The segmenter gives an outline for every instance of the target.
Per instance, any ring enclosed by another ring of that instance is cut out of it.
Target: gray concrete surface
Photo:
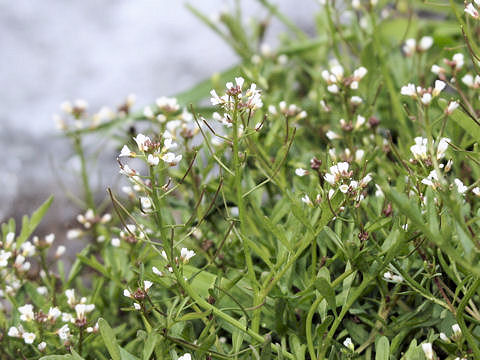
[[[172,95],[229,66],[237,61],[236,56],[224,43],[185,8],[183,1],[165,0],[41,0],[0,0],[0,151],[2,155],[0,183],[0,222],[8,217],[30,212],[52,193],[56,195],[56,201],[46,220],[47,227],[61,233],[69,226],[68,222],[75,211],[67,199],[61,184],[74,188],[77,181],[75,173],[76,161],[69,158],[69,149],[65,141],[57,136],[52,119],[53,113],[58,112],[60,103],[65,99],[85,98],[94,110],[103,105],[117,106],[129,93],[136,93],[138,106],[153,102],[157,96]],[[305,29],[313,25],[312,11],[318,7],[314,0],[276,1],[282,9]],[[230,1],[214,0],[195,1],[196,7],[208,14],[218,13]],[[254,0],[243,0],[242,5],[246,13],[264,16],[268,13]],[[284,30],[280,24],[273,22],[268,39],[274,45],[277,34]],[[110,154],[113,169],[114,165],[114,154]]]

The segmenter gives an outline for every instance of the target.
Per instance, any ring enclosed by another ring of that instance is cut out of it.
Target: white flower
[[[181,254],[180,256],[184,263],[187,263],[194,255],[195,257],[195,253],[193,250],[189,250],[186,248],[182,248],[181,250]]]
[[[64,322],[71,323],[75,322],[75,320],[71,313],[63,312],[65,313],[62,313],[61,321]]]
[[[347,193],[349,189],[349,186],[345,184],[339,186],[339,190],[343,193]]]
[[[440,339],[445,342],[450,343],[450,339],[447,337],[445,333],[441,332],[439,335]]]
[[[27,322],[33,320],[34,318],[33,305],[29,304],[26,304],[26,305],[19,307],[18,310],[20,313],[20,320],[23,321]]]
[[[433,44],[433,38],[430,36],[425,36],[420,39],[419,46],[418,46],[421,51],[427,51]]]
[[[434,88],[432,93],[433,97],[438,96],[442,90],[446,87],[446,83],[440,80],[436,80],[435,83]]]
[[[361,149],[357,149],[359,150],[356,150],[355,155],[355,161],[360,162],[363,158],[365,154],[365,151]]]
[[[34,341],[36,337],[36,335],[34,333],[26,332],[22,334],[22,338],[23,338],[25,343],[28,344],[32,344]]]
[[[176,155],[173,153],[169,152],[163,155],[162,156],[162,160],[166,163],[171,166],[175,166],[181,161],[182,157],[182,155]]]
[[[353,71],[353,78],[358,81],[359,80],[360,80],[366,75],[368,71],[365,67],[362,66]]]
[[[126,298],[127,297],[131,298],[132,296],[131,292],[127,289],[125,289],[123,290],[123,294]]]
[[[135,153],[130,150],[127,145],[124,145],[121,150],[119,157],[134,157],[135,155]]]
[[[68,230],[66,235],[68,240],[69,238],[70,240],[78,238],[83,234],[82,230],[78,229],[71,229],[69,230]]]
[[[473,87],[474,85],[474,79],[472,75],[470,74],[466,74],[462,77],[461,81],[466,85],[469,87]]]
[[[415,85],[411,83],[410,83],[401,88],[401,95],[409,96],[412,97],[417,97]]]
[[[8,232],[5,238],[5,248],[9,248],[14,241],[15,239],[15,233],[11,232]]]
[[[295,174],[300,177],[302,177],[306,175],[308,175],[309,172],[306,170],[302,168],[298,168],[295,170]]]
[[[66,298],[67,296],[67,301],[68,305],[72,307],[74,306],[76,302],[75,295],[75,290],[73,289],[67,289],[65,292]]]
[[[352,96],[350,100],[350,102],[354,105],[358,105],[362,103],[363,103],[363,99],[361,97],[357,96]]]
[[[160,159],[156,156],[152,154],[149,154],[147,158],[147,161],[149,165],[154,166],[158,165]]]
[[[399,283],[404,281],[404,278],[400,275],[394,274],[389,271],[388,271],[383,274],[385,280],[396,283]]]
[[[302,202],[310,206],[313,206],[313,204],[308,195],[304,195],[301,199]]]
[[[150,198],[146,197],[141,197],[140,200],[141,206],[143,210],[147,210],[151,209],[152,205]]]
[[[430,93],[426,93],[422,95],[421,101],[423,104],[428,106],[431,102],[432,98],[432,95]]]
[[[464,11],[472,17],[476,19],[477,19],[480,17],[479,13],[472,3],[468,3],[465,8]]]
[[[445,108],[445,113],[448,115],[452,114],[454,110],[455,111],[458,108],[459,104],[457,101],[450,101],[446,109]]]
[[[445,72],[445,70],[441,67],[435,64],[431,66],[431,72],[437,75],[438,75]]]
[[[457,53],[453,55],[452,59],[455,63],[455,68],[456,70],[460,70],[463,67],[464,63],[464,55],[461,53]]]
[[[403,50],[406,56],[408,57],[413,55],[416,50],[416,40],[412,38],[406,40],[404,46],[403,45]]]
[[[476,196],[480,196],[480,187],[474,187],[472,190],[472,191]]]
[[[15,327],[10,327],[8,331],[8,336],[13,337],[20,337],[20,333],[18,329]]]
[[[140,133],[135,137],[133,138],[137,144],[139,150],[144,152],[149,150],[149,146],[151,143],[151,141],[149,137],[144,135]]]
[[[136,310],[140,310],[141,308],[140,304],[136,303],[133,303],[134,309]]]
[[[349,350],[354,351],[354,345],[351,338],[349,337],[348,337],[344,340],[343,345],[349,349]]]
[[[158,108],[165,111],[170,112],[178,111],[180,108],[176,98],[172,98],[164,97],[164,96],[157,99],[156,100],[156,104]]]
[[[445,153],[448,148],[449,142],[451,142],[452,141],[448,138],[441,138],[437,146],[437,159],[442,159],[445,155]]]
[[[338,64],[336,65],[332,66],[330,70],[332,74],[336,77],[337,81],[341,81],[343,77],[344,73],[344,70],[342,66]]]
[[[111,241],[111,245],[115,247],[119,247],[120,245],[120,239],[118,238],[112,238]]]
[[[47,345],[46,342],[42,341],[43,342],[39,343],[37,347],[39,351],[41,351],[45,350]]]
[[[43,296],[47,295],[48,293],[48,288],[45,286],[39,286],[37,289],[37,293]]]
[[[64,245],[60,245],[57,249],[55,255],[56,258],[58,258],[62,256],[66,251],[66,247]]]
[[[146,106],[148,107],[145,107],[143,111],[143,115],[147,118],[152,119],[154,116],[154,114],[150,106]]]
[[[153,266],[152,268],[152,272],[156,275],[159,276],[163,276],[163,272],[160,271],[157,267]]]
[[[422,349],[424,353],[427,360],[434,360],[434,355],[431,343],[422,343]]]
[[[12,254],[11,252],[7,252],[4,250],[0,250],[0,267],[6,267],[8,264],[8,260],[11,256]]]
[[[460,194],[464,194],[468,189],[468,187],[464,185],[462,181],[460,179],[456,178],[455,177],[454,182],[457,187],[457,190]]]
[[[55,239],[55,234],[53,233],[51,233],[45,236],[45,240],[46,244],[51,245],[52,245]]]
[[[334,132],[330,130],[328,131],[327,131],[325,135],[326,135],[326,137],[330,140],[340,139],[341,137],[337,134]]]
[[[144,282],[144,290],[146,291],[150,290],[149,289],[153,284],[153,282],[146,280]]]
[[[26,241],[21,245],[22,255],[26,257],[30,257],[34,255],[36,250],[34,245],[29,241]]]
[[[192,360],[191,355],[188,353],[187,353],[182,356],[177,359],[179,360]]]
[[[50,320],[55,320],[62,315],[62,313],[59,309],[58,307],[50,307],[48,312],[47,317]]]
[[[339,89],[337,85],[336,84],[332,84],[328,86],[327,85],[327,90],[331,93],[335,94],[339,92]]]
[[[461,336],[462,332],[460,326],[458,324],[454,324],[453,326],[452,324],[452,330],[455,337],[457,337]]]
[[[425,138],[420,137],[416,137],[415,140],[415,145],[411,146],[410,150],[416,159],[426,159],[427,157],[427,141],[429,141]]]
[[[68,340],[70,337],[70,330],[68,324],[63,325],[61,328],[57,330],[57,333],[60,339],[66,341],[64,340]]]

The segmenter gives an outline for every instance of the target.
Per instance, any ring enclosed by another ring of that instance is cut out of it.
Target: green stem
[[[341,312],[335,320],[328,333],[326,338],[321,347],[320,353],[318,359],[322,360],[325,359],[325,355],[327,350],[334,335],[337,329],[341,323],[344,317],[347,313],[356,300],[361,296],[370,283],[374,277],[370,275],[364,275],[365,277],[359,287],[355,291],[348,299],[346,303],[342,308]]]
[[[80,136],[74,135],[73,139],[74,141],[74,148],[77,155],[79,156],[81,165],[81,174],[82,182],[85,194],[85,198],[87,206],[90,209],[95,210],[94,198],[90,187],[86,165],[85,155],[83,150],[82,143]]]
[[[242,170],[239,157],[239,138],[238,134],[239,126],[239,119],[238,106],[239,100],[235,97],[232,120],[233,124],[233,165],[235,174],[234,175],[234,183],[236,194],[236,200],[238,209],[240,224],[240,230],[242,235],[246,237],[247,235],[246,228],[245,207],[241,181],[242,179],[241,172]],[[257,284],[249,245],[247,240],[242,240],[243,249],[247,268],[247,275],[254,293],[253,307],[255,308],[259,305],[258,300],[258,291],[255,291],[257,288]],[[260,309],[256,309],[254,312],[252,322],[252,327],[255,332],[258,332],[260,321]]]
[[[306,322],[306,332],[307,344],[311,360],[316,358],[312,335],[312,323],[313,317],[319,305],[324,298],[321,294],[314,302],[311,306],[307,315]],[[333,281],[331,285],[333,289],[347,277],[352,274],[355,270],[349,269]]]
[[[469,289],[463,298],[458,307],[457,312],[457,321],[461,329],[463,334],[471,347],[476,359],[480,359],[480,349],[477,345],[478,343],[472,335],[470,331],[467,327],[464,318],[464,311],[468,302],[473,296],[477,290],[480,286],[480,278],[477,278],[473,284]]]

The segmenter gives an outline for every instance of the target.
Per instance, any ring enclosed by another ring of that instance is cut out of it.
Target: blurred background
[[[55,194],[55,201],[39,232],[55,231],[59,239],[63,238],[77,211],[68,198],[67,189],[78,195],[76,172],[78,161],[71,154],[69,143],[55,128],[52,115],[60,111],[59,106],[63,100],[85,99],[93,112],[105,105],[113,108],[122,103],[128,94],[137,94],[137,109],[154,102],[159,95],[171,96],[236,63],[237,57],[230,48],[186,8],[184,1],[146,0],[93,0],[71,1],[58,0],[24,1],[0,0],[0,83],[2,87],[0,99],[0,151],[2,155],[0,183],[0,223],[12,216],[18,220],[24,214],[29,214],[51,194]],[[312,14],[319,6],[314,0],[275,0],[274,3],[298,25],[311,34],[314,26]],[[97,194],[105,194],[105,184],[114,183],[118,168],[115,161],[116,153],[102,154],[101,165],[93,168],[95,181],[93,186]],[[214,17],[231,2],[221,0],[201,0],[194,5],[205,14]],[[268,12],[256,0],[242,0],[241,4],[246,18],[253,15],[261,19],[268,19]],[[277,20],[271,19],[266,42],[274,48],[278,35],[285,30]]]

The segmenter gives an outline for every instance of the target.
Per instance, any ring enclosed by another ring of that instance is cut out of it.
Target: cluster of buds
[[[210,90],[211,97],[210,101],[213,106],[219,106],[228,112],[232,112],[236,103],[237,105],[237,110],[246,110],[255,111],[263,106],[263,103],[261,97],[261,91],[257,89],[256,84],[252,83],[249,89],[248,89],[243,93],[244,78],[240,77],[235,77],[235,85],[231,82],[226,83],[226,90],[224,95],[219,96],[214,89]]]
[[[138,228],[136,225],[132,224],[127,224],[125,229],[120,231],[119,235],[121,239],[127,242],[128,243],[133,244],[138,242],[138,240],[141,240],[145,238],[145,231],[142,224]]]
[[[143,287],[139,287],[136,291],[132,293],[129,289],[124,289],[123,294],[124,296],[132,299],[139,302],[134,302],[133,306],[136,310],[140,310],[142,306],[138,303],[143,303],[144,299],[147,297],[149,289],[150,289],[153,284],[151,281],[145,280],[143,283]]]
[[[365,151],[362,149],[356,149],[353,153],[349,148],[345,148],[345,150],[339,154],[337,154],[335,148],[332,148],[328,150],[328,152],[331,160],[333,161],[337,161],[339,160],[343,162],[347,162],[350,163],[354,161],[361,164],[365,155]]]
[[[365,175],[363,178],[358,181],[356,180],[352,180],[353,175],[353,171],[349,169],[349,162],[341,162],[334,165],[329,168],[330,173],[326,173],[324,176],[325,181],[326,181],[333,187],[337,187],[342,193],[351,195],[356,197],[356,201],[361,201],[363,198],[362,190],[365,188],[372,179],[370,174]],[[333,195],[333,191],[330,191],[329,196]]]
[[[424,36],[419,40],[418,45],[416,40],[412,38],[406,40],[404,45],[403,45],[402,49],[405,55],[405,56],[410,57],[417,52],[420,53],[424,52],[431,48],[433,44],[433,38],[429,36]]]
[[[161,123],[165,123],[167,120],[169,115],[176,114],[180,110],[180,106],[176,98],[162,97],[157,98],[155,102],[156,108],[153,108],[149,106],[146,106],[143,111],[143,115],[148,119],[152,120],[154,119]]]
[[[364,67],[360,67],[355,70],[354,71],[351,76],[345,77],[344,74],[344,69],[337,61],[333,61],[330,66],[330,71],[324,69],[321,74],[323,79],[327,82],[327,90],[331,93],[335,94],[339,92],[342,87],[349,88],[353,90],[357,90],[359,86],[359,83],[362,79],[367,73],[367,69]]]
[[[427,89],[415,85],[411,83],[401,88],[401,95],[408,96],[414,99],[419,99],[421,103],[425,106],[429,106],[433,98],[437,97],[446,86],[445,82],[440,80],[436,80],[433,90],[431,87]]]
[[[276,115],[280,113],[286,117],[290,118],[293,117],[297,120],[303,119],[307,117],[307,112],[298,107],[297,105],[293,104],[288,104],[284,101],[280,101],[278,105],[278,109],[274,105],[270,105],[268,106],[268,110],[271,115]]]
[[[182,160],[182,156],[169,151],[176,149],[178,145],[174,142],[171,137],[167,137],[163,142],[159,141],[152,141],[149,137],[139,133],[134,139],[140,152],[150,166],[157,166],[161,160],[170,166],[175,166]],[[124,145],[118,157],[129,157],[131,158],[138,157],[138,154],[130,150],[127,145]],[[130,176],[136,176],[137,174],[135,170],[129,168],[128,165],[121,165],[121,173]]]
[[[106,213],[102,216],[96,215],[93,209],[87,209],[86,213],[77,215],[76,219],[84,228],[75,228],[68,230],[67,235],[67,239],[75,239],[79,238],[84,235],[86,231],[88,231],[98,224],[105,224],[111,221],[112,217],[110,213]],[[96,241],[102,242],[103,240],[100,236]]]
[[[64,131],[73,130],[78,130],[86,128],[93,129],[97,127],[104,122],[109,121],[120,115],[124,115],[129,109],[134,100],[134,96],[130,96],[126,103],[119,108],[119,114],[107,107],[103,107],[97,112],[90,115],[87,113],[88,107],[88,103],[82,99],[78,99],[72,102],[68,101],[63,102],[60,106],[63,114],[61,115],[56,114],[53,116],[57,129]],[[70,124],[69,118],[71,118],[73,125]]]
[[[465,7],[464,12],[471,16],[473,18],[477,20],[480,18],[480,15],[478,9],[480,6],[480,0],[474,0],[475,5],[472,4],[474,3],[466,3]]]

